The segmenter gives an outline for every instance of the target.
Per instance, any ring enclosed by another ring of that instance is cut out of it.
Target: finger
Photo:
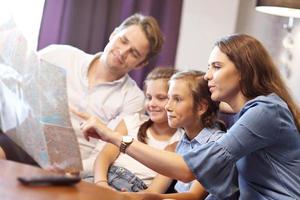
[[[70,104],[67,106],[69,106],[69,110],[72,114],[73,112],[74,111],[78,110],[76,107]]]
[[[88,142],[90,140],[89,136],[87,135],[89,134],[84,133],[84,137]]]
[[[90,140],[89,135],[87,131],[83,131],[84,137],[88,142]]]

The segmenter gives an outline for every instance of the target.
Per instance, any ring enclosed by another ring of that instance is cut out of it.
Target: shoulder
[[[142,92],[142,91],[137,84],[135,80],[133,80],[127,73],[124,77],[124,81],[127,87],[133,89],[137,90],[141,92]]]
[[[44,48],[37,52],[40,54],[42,54],[52,52],[59,52],[63,51],[72,52],[80,52],[84,53],[83,51],[77,48],[70,45],[53,44],[50,45]]]
[[[247,102],[240,112],[239,114],[239,118],[243,117],[245,115],[253,120],[257,121],[258,120],[263,120],[264,122],[267,120],[271,120],[273,121],[278,119],[278,117],[284,113],[286,113],[291,114],[289,109],[286,103],[277,95],[273,93],[272,94],[264,96],[259,96]]]
[[[138,113],[134,113],[136,114],[128,115],[123,117],[123,120],[127,128],[129,133],[137,132],[140,126],[144,123],[150,118],[144,114]]]
[[[90,57],[93,55],[88,54],[81,50],[75,47],[68,45],[64,45],[52,44],[37,52],[39,57],[40,58],[51,63],[57,61],[65,61],[77,59],[83,59],[87,57],[87,56]]]
[[[278,134],[274,133],[280,133],[283,127],[290,129],[295,126],[293,116],[289,109],[287,105],[278,95],[274,94],[264,96],[260,96],[246,103],[246,104],[239,114],[238,119],[234,125],[235,128],[239,128],[243,127],[250,131],[254,134],[260,134],[269,135],[275,139]]]
[[[203,134],[203,138],[205,141],[203,142],[208,143],[206,142],[216,141],[223,136],[226,132],[222,131],[217,128],[204,128],[199,135]]]
[[[127,73],[124,78],[124,82],[123,89],[125,92],[126,90],[127,96],[137,98],[135,97],[139,96],[143,99],[144,99],[144,95],[143,91],[142,91],[134,80],[133,80]]]
[[[185,132],[183,128],[178,128],[174,135],[173,135],[171,139],[175,141],[178,141],[182,139],[185,134]]]

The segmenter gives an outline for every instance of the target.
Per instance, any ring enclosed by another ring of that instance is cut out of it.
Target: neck
[[[152,136],[158,139],[165,140],[167,140],[172,137],[177,130],[178,129],[169,127],[168,123],[167,122],[165,123],[153,123],[151,127],[150,128]]]
[[[204,127],[203,126],[201,123],[197,122],[194,122],[192,126],[184,127],[186,134],[190,140],[194,139]]]
[[[236,96],[236,97],[227,101],[224,102],[228,103],[234,112],[237,113],[242,109],[245,104],[249,99],[247,99],[241,92],[237,95]]]
[[[120,78],[115,76],[110,72],[101,59],[102,58],[97,58],[99,59],[95,59],[91,64],[88,70],[88,77],[89,87],[91,88],[98,84],[106,82],[111,82],[116,80]]]

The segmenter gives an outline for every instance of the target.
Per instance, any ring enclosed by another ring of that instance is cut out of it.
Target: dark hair
[[[120,31],[129,27],[129,26],[136,25],[140,26],[146,37],[149,42],[150,49],[148,54],[146,60],[151,58],[156,55],[160,52],[164,41],[163,35],[157,22],[156,19],[151,16],[147,16],[140,14],[137,13],[125,19],[115,30]]]
[[[235,34],[223,38],[215,43],[215,46],[219,47],[220,51],[225,54],[232,61],[239,72],[241,77],[240,84],[242,94],[248,99],[252,99],[260,95],[267,95],[271,93],[275,93],[284,100],[287,104],[292,114],[298,130],[300,130],[300,109],[293,100],[283,80],[280,75],[279,71],[273,62],[270,56],[267,51],[260,42],[256,39],[248,35],[244,34]]]
[[[193,70],[188,70],[190,71],[185,71],[179,72],[173,75],[170,80],[169,82],[181,79],[186,81],[188,85],[188,88],[190,88],[192,93],[194,105],[194,109],[196,109],[199,104],[203,102],[207,103],[207,109],[205,113],[201,116],[200,121],[204,128],[205,127],[212,128],[216,126],[217,125],[221,130],[226,131],[226,128],[225,123],[217,119],[217,116],[219,108],[219,102],[216,102],[211,99],[211,93],[210,93],[207,81],[204,78],[205,73],[201,71]]]
[[[152,80],[165,79],[167,83],[171,76],[177,72],[177,70],[171,67],[156,67],[148,74],[144,82],[144,90],[146,93],[148,81]],[[149,120],[143,123],[139,128],[137,136],[138,140],[146,144],[147,134],[147,130],[153,123],[153,122],[150,118]]]

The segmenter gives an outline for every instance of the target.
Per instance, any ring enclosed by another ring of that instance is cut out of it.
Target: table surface
[[[20,176],[41,175],[45,175],[54,174],[54,173],[32,166],[11,161],[4,160],[0,160],[0,199],[3,200],[53,200],[65,200],[69,199],[75,200],[79,199],[86,200],[94,199],[101,200],[127,200],[124,194],[105,188],[87,182],[81,181],[77,184],[72,186],[25,186],[20,183],[16,178]]]

